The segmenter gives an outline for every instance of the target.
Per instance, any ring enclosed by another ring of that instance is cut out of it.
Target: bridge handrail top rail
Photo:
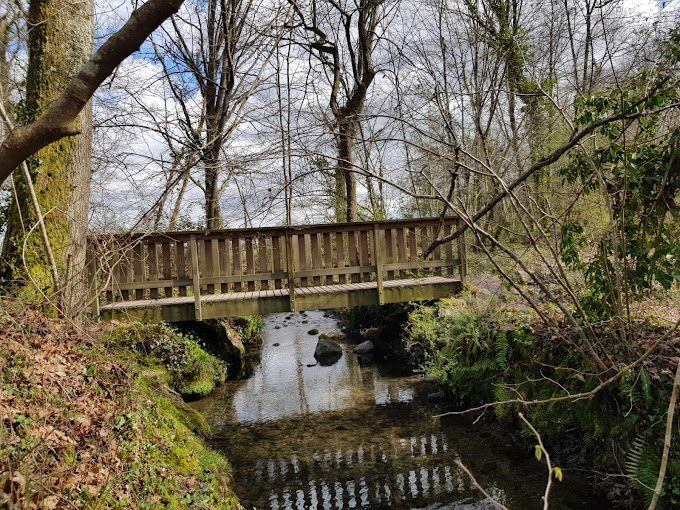
[[[360,230],[364,227],[372,227],[376,225],[388,227],[397,228],[401,225],[408,227],[415,225],[437,225],[441,223],[448,224],[459,221],[460,217],[456,215],[448,215],[443,217],[438,216],[434,217],[392,219],[351,222],[333,223],[301,224],[289,226],[275,226],[244,228],[235,228],[174,231],[167,231],[104,233],[95,233],[88,235],[88,242],[111,239],[142,240],[147,239],[176,241],[217,235],[225,235],[237,237],[247,237],[250,233],[255,237],[264,234],[279,234],[284,235],[288,233],[294,234],[311,230],[320,233],[326,233]]]

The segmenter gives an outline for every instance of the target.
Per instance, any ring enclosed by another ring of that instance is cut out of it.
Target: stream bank
[[[389,310],[390,321],[382,321],[385,311],[375,308],[350,310],[344,318],[348,328],[359,331],[379,328],[377,345],[419,367],[441,386],[445,407],[455,412],[521,397],[526,401],[551,399],[565,395],[589,393],[603,381],[579,352],[579,338],[568,325],[555,330],[548,330],[534,311],[501,288],[496,294],[486,291],[465,292],[458,297],[424,305],[410,305]],[[517,416],[521,411],[540,433],[553,460],[564,472],[581,473],[618,508],[632,509],[647,508],[658,476],[665,431],[666,413],[672,390],[676,362],[671,348],[648,359],[622,376],[619,380],[588,398],[527,406],[514,402],[490,407],[471,415],[513,434],[519,444],[531,449],[537,440]],[[640,345],[630,345],[617,339],[605,323],[595,327],[601,342],[609,347],[612,366],[624,367],[640,356],[650,341],[668,331],[669,326],[640,318],[632,324]],[[670,509],[680,508],[680,452],[678,435],[674,431],[664,486],[657,508]],[[556,309],[545,306],[542,313],[557,314]]]

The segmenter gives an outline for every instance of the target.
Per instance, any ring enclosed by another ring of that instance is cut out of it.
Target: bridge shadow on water
[[[215,432],[214,446],[224,452],[233,464],[234,488],[245,508],[271,509],[434,508],[493,508],[489,506],[469,506],[482,498],[456,463],[458,459],[469,467],[490,495],[512,509],[542,508],[541,498],[545,482],[544,466],[538,463],[530,452],[518,450],[510,438],[485,425],[474,425],[466,419],[432,420],[437,409],[427,402],[427,394],[434,390],[430,383],[417,376],[396,376],[387,374],[387,367],[360,364],[348,345],[339,361],[331,367],[316,366],[313,356],[317,336],[308,334],[312,328],[324,333],[336,332],[338,327],[334,320],[318,312],[305,314],[279,315],[267,319],[260,364],[248,380],[230,382],[208,398],[194,404],[208,419]],[[558,509],[599,509],[607,507],[592,496],[587,486],[567,474],[564,482],[556,487],[551,506]]]

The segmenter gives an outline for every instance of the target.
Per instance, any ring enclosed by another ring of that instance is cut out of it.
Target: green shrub
[[[406,346],[423,361],[423,368],[441,384],[454,404],[462,408],[521,397],[525,400],[539,400],[592,390],[600,382],[589,370],[571,345],[528,321],[525,314],[512,312],[490,314],[479,310],[464,299],[443,300],[436,305],[417,307],[408,316]],[[576,402],[563,402],[527,407],[516,404],[497,405],[487,414],[512,427],[530,444],[534,440],[532,434],[517,422],[517,413],[521,410],[539,431],[560,465],[578,465],[603,473],[619,473],[625,459],[626,476],[605,478],[610,496],[626,502],[634,491],[638,497],[649,498],[656,481],[663,444],[665,415],[672,388],[673,374],[671,370],[661,370],[649,362],[621,379],[619,385],[597,393],[594,397]],[[673,448],[671,454],[661,508],[675,508],[680,502],[680,448]],[[608,337],[616,353],[615,337]]]
[[[212,392],[215,386],[223,383],[227,376],[226,365],[220,360],[207,352],[191,337],[180,333],[166,326],[157,324],[141,324],[137,323],[118,327],[107,335],[106,341],[129,350],[140,364],[146,366],[160,365],[170,373],[170,385],[187,399],[201,398]]]

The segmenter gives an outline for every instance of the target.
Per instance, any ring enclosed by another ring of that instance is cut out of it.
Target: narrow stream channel
[[[233,486],[244,507],[276,510],[381,508],[482,510],[497,507],[486,503],[454,461],[462,461],[492,497],[513,510],[541,508],[546,476],[545,467],[494,428],[461,418],[432,420],[438,409],[426,399],[433,387],[420,376],[396,376],[380,365],[361,365],[348,344],[339,362],[327,368],[316,364],[313,355],[318,337],[307,332],[334,333],[339,329],[335,320],[317,311],[304,314],[280,315],[267,317],[260,362],[250,379],[230,382],[194,406],[205,414],[216,435],[213,446],[225,452],[233,466]],[[556,483],[550,509],[605,509],[605,504],[594,497],[587,485],[566,475],[563,483]]]

